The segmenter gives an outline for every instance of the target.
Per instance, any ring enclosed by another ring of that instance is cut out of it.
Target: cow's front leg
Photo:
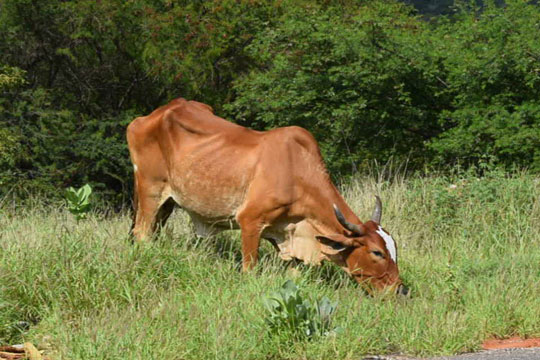
[[[242,245],[243,267],[244,272],[251,270],[257,263],[258,259],[258,251],[260,243],[260,227],[255,225],[249,225],[244,227],[241,226],[242,236]]]
[[[274,223],[279,217],[283,215],[287,208],[283,206],[273,198],[264,196],[266,192],[258,190],[267,188],[262,185],[252,184],[248,196],[249,199],[255,199],[244,204],[243,209],[236,215],[236,219],[241,229],[242,233],[243,270],[247,271],[253,268],[256,264],[258,260],[258,250],[262,233],[265,227]]]
[[[243,271],[245,272],[253,268],[256,264],[258,260],[258,251],[262,229],[262,224],[260,216],[253,211],[245,211],[245,210],[237,215],[237,221],[241,229],[243,265]]]

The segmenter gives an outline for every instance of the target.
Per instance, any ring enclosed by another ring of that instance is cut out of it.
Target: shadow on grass
[[[174,210],[183,218],[181,222],[174,216],[155,238],[155,242],[161,246],[179,248],[184,251],[207,251],[209,256],[233,263],[233,267],[238,271],[242,271],[241,230],[227,230],[212,236],[202,237],[196,235],[193,225],[187,216],[181,215],[182,211]],[[322,263],[321,266],[307,265],[296,259],[285,261],[280,258],[277,251],[268,240],[262,239],[259,249],[259,261],[255,271],[259,274],[268,271],[280,274],[297,270],[307,279],[314,282],[321,282],[330,287],[337,289],[351,285],[358,289],[362,294],[368,294],[350,276],[339,267],[328,261]]]

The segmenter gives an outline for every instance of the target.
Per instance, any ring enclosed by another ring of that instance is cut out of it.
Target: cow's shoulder
[[[199,102],[195,101],[191,100],[193,101],[186,101],[185,107],[186,106],[194,108],[192,109],[197,109],[197,110],[209,112],[213,114],[214,113],[213,108],[209,105]]]
[[[199,102],[191,100],[189,101],[182,98],[177,99],[173,100],[168,104],[163,107],[162,117],[165,119],[174,120],[174,119],[206,117],[211,116],[215,117],[214,115],[213,108],[209,105]]]
[[[297,126],[289,126],[275,129],[267,132],[272,136],[280,139],[280,143],[286,144],[289,146],[297,146],[301,147],[307,151],[316,154],[320,153],[318,145],[316,140],[314,136],[307,130],[301,127]]]
[[[176,131],[173,129],[180,129],[189,133],[203,135],[210,135],[218,133],[231,133],[242,132],[245,128],[224,119],[218,116],[214,115],[212,107],[203,103],[192,101],[184,101],[168,108],[164,112],[162,116],[162,127],[168,131]]]

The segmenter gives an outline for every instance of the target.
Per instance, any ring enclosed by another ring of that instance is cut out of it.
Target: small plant
[[[87,184],[76,190],[72,187],[70,187],[66,190],[66,194],[65,196],[68,203],[68,209],[76,218],[77,222],[86,217],[86,215],[90,209],[91,204],[90,203],[89,198],[92,192],[92,190],[89,184]]]
[[[274,293],[268,298],[264,298],[264,303],[268,312],[266,322],[273,333],[286,333],[291,335],[295,340],[306,339],[310,340],[317,337],[330,335],[339,331],[338,327],[332,328],[332,316],[335,311],[337,306],[337,302],[332,303],[326,296],[312,303],[310,300],[306,299],[296,285],[290,279],[284,283],[279,291]]]

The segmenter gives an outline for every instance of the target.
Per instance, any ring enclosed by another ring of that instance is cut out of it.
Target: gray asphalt
[[[476,353],[471,353],[454,356],[443,357],[423,358],[416,358],[400,356],[371,356],[365,357],[361,360],[540,360],[540,347],[528,348],[508,349],[484,351]]]
[[[540,360],[540,348],[526,348],[524,349],[508,349],[487,351],[478,353],[464,354],[459,356],[447,357],[438,357],[431,360]]]

